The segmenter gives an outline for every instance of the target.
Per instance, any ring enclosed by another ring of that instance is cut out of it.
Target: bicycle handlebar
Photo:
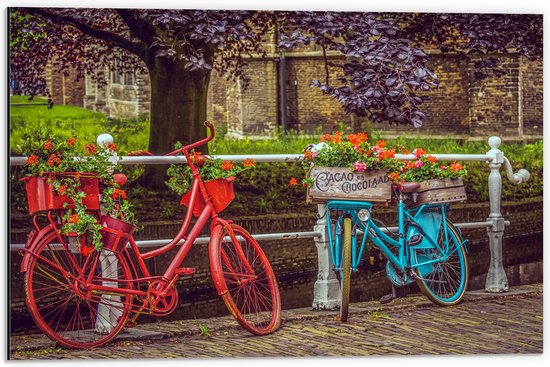
[[[213,139],[215,135],[214,129],[213,125],[209,122],[205,120],[204,125],[209,128],[210,134],[210,135],[204,139],[201,140],[183,147],[169,153],[165,154],[165,156],[172,156],[177,154],[183,151],[187,151],[191,150],[191,149],[202,145],[207,143]]]

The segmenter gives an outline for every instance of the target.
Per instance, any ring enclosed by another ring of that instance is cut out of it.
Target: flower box
[[[309,203],[323,203],[331,199],[367,201],[377,203],[388,203],[391,199],[391,183],[384,170],[374,170],[361,172],[359,171],[351,172],[348,168],[342,167],[328,167],[314,166],[308,174],[313,180],[313,184],[307,189],[306,200]]]
[[[235,198],[233,184],[235,177],[233,176],[226,178],[218,178],[204,183],[207,191],[211,197],[215,210],[219,213],[223,211],[231,202]],[[193,208],[193,214],[195,217],[199,217],[206,205],[200,191],[197,194],[197,199]],[[186,206],[188,209],[190,206],[191,194],[191,190],[182,196],[180,204]]]
[[[420,183],[420,187],[417,191],[417,196],[415,201],[409,204],[412,206],[418,206],[424,204],[435,204],[449,202],[465,201],[467,198],[462,178],[447,178],[445,179],[434,179],[426,181]]]
[[[124,249],[136,227],[136,226],[123,220],[118,219],[104,214],[101,218],[102,227],[101,232],[103,245],[103,249],[113,251],[111,252],[119,253]]]
[[[76,173],[46,173],[42,176],[25,177],[21,179],[25,184],[27,196],[29,214],[33,214],[40,211],[59,210],[74,208],[74,202],[68,199],[67,195],[61,195],[56,192],[53,187],[53,180],[56,178],[74,177]],[[82,201],[85,206],[90,210],[99,210],[99,182],[97,174],[85,173],[81,173],[80,180],[81,190],[87,194]],[[63,203],[68,203],[68,206],[65,208]]]

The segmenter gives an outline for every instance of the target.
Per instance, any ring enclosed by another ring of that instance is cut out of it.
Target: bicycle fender
[[[24,273],[28,270],[28,266],[33,255],[35,249],[44,237],[45,238],[53,229],[53,225],[50,224],[39,231],[40,232],[32,231],[30,232],[25,244],[25,248],[20,268],[20,272]]]

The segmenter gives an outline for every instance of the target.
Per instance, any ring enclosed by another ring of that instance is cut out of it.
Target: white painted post
[[[339,283],[334,272],[330,254],[329,241],[327,237],[325,210],[324,204],[318,204],[318,213],[319,217],[317,223],[314,227],[314,231],[320,233],[320,236],[314,238],[317,249],[318,259],[318,276],[314,286],[314,290],[313,309],[318,310],[329,310],[338,309],[340,305],[341,295]]]
[[[123,306],[121,302],[120,296],[112,295],[102,295],[102,302],[98,306],[95,330],[97,333],[108,334],[117,323],[117,319],[122,315],[122,310]],[[111,278],[118,277],[118,261],[113,252],[102,250],[100,257],[100,262],[102,273],[102,277],[107,278]],[[97,144],[103,147],[113,143],[113,137],[109,134],[102,134],[97,137]],[[104,281],[102,285],[108,287],[118,287],[118,282],[114,281]],[[111,151],[111,156],[109,159],[113,164],[117,164],[118,160],[116,152]]]
[[[502,241],[505,225],[501,212],[501,201],[502,179],[500,173],[500,169],[504,161],[504,153],[498,149],[501,144],[501,140],[498,136],[493,136],[488,139],[489,146],[492,148],[486,153],[493,159],[487,162],[491,171],[488,178],[490,209],[489,217],[487,220],[493,222],[492,226],[487,228],[489,239],[489,244],[491,256],[485,287],[486,291],[496,293],[509,291],[507,278],[502,261]]]

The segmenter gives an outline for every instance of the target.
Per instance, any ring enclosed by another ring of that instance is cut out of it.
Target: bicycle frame
[[[398,203],[398,238],[395,239],[383,232],[370,217],[364,221],[359,218],[358,213],[361,209],[372,210],[373,203],[368,202],[336,200],[331,200],[326,203],[326,221],[332,259],[335,271],[341,270],[341,261],[340,257],[341,249],[340,236],[336,236],[334,246],[332,242],[332,229],[330,223],[330,210],[343,210],[344,214],[350,216],[354,225],[352,232],[352,270],[356,270],[363,254],[367,238],[369,238],[372,242],[399,271],[413,269],[446,260],[451,254],[446,251],[449,246],[449,234],[447,226],[443,226],[444,249],[428,234],[424,230],[421,224],[417,222],[416,218],[421,217],[422,213],[438,210],[441,212],[441,223],[446,223],[447,204],[424,204],[416,208],[407,210],[402,199]],[[437,249],[441,257],[436,259],[413,263],[411,261],[410,251],[407,235],[411,226],[415,227],[423,236],[423,240],[428,242],[423,245]],[[357,246],[357,227],[364,232],[363,238],[359,250]],[[397,256],[391,251],[389,247],[397,248]],[[337,223],[336,230],[341,229],[341,223]],[[461,246],[465,244],[466,241],[462,241]],[[338,221],[343,220],[341,215]]]
[[[171,286],[175,283],[180,275],[177,270],[188,254],[194,243],[209,219],[213,219],[210,227],[213,228],[218,222],[227,223],[227,222],[219,218],[211,197],[206,189],[198,170],[189,155],[189,150],[195,147],[206,143],[214,137],[213,127],[209,126],[211,132],[210,136],[200,141],[179,149],[167,155],[172,155],[182,152],[190,166],[193,178],[193,184],[191,190],[191,195],[190,204],[178,232],[172,240],[164,246],[142,254],[132,236],[129,238],[129,247],[123,251],[131,251],[135,256],[141,276],[130,280],[134,283],[145,282],[153,280],[161,280],[166,282]],[[144,260],[164,254],[174,248],[183,238],[183,243],[162,275],[151,275]],[[87,284],[88,290],[93,291],[115,292],[122,294],[129,294],[139,296],[147,296],[147,291],[136,289],[126,289],[110,286]],[[204,208],[194,225],[189,230],[195,206],[201,195],[204,202]],[[127,260],[133,271],[134,275],[138,275],[134,264],[128,256],[126,256]],[[235,236],[231,232],[230,235]]]

